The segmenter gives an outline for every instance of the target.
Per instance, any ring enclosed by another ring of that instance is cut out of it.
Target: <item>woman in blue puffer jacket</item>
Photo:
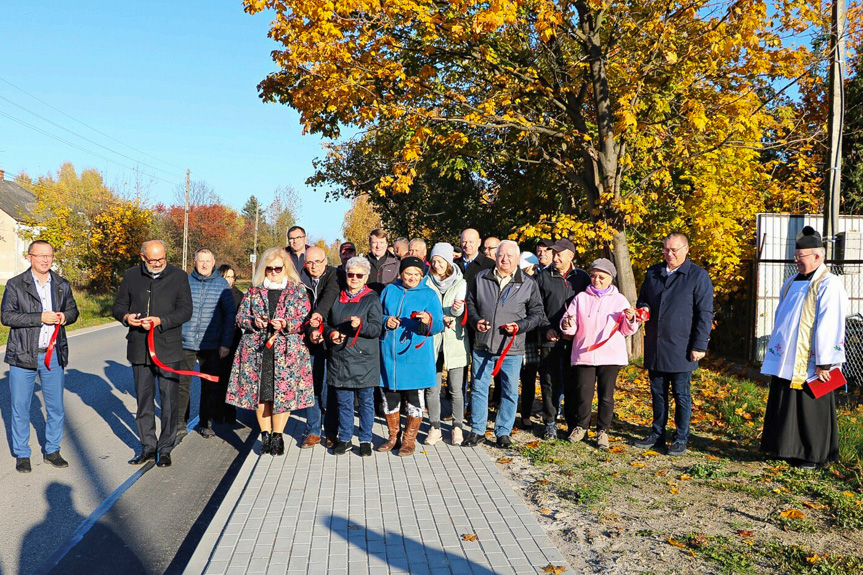
[[[413,455],[416,437],[422,420],[424,393],[419,392],[437,384],[434,341],[432,336],[443,331],[443,312],[440,299],[423,281],[423,261],[415,257],[407,257],[401,260],[399,279],[385,288],[381,296],[383,311],[384,330],[381,340],[381,378],[384,391],[384,410],[387,420],[389,435],[388,441],[379,447],[378,451],[390,451],[397,445],[401,428],[400,409],[402,402],[406,403],[407,418],[399,452],[400,456]]]

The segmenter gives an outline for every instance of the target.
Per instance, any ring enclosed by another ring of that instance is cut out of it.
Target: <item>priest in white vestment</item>
[[[813,469],[838,458],[838,430],[835,393],[830,393],[816,400],[806,385],[807,380],[818,379],[829,382],[831,369],[841,366],[845,361],[845,318],[848,306],[848,297],[840,278],[830,273],[824,263],[825,251],[820,235],[808,225],[796,238],[795,259],[799,273],[787,281],[782,288],[774,326],[762,367],[761,373],[772,376],[764,422],[761,450],[799,467]]]

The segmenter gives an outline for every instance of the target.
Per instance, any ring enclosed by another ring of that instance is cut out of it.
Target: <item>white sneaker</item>
[[[431,427],[425,439],[424,444],[427,445],[433,445],[442,439],[442,434],[440,428]]]
[[[463,437],[462,430],[459,426],[452,429],[451,440],[451,444],[455,446],[460,446],[463,441]]]
[[[572,443],[577,443],[582,441],[587,433],[586,429],[580,427],[576,427],[574,431],[568,436],[568,441]]]
[[[599,430],[597,436],[597,447],[602,450],[609,450],[610,446],[609,445],[609,437],[607,432],[603,430]]]

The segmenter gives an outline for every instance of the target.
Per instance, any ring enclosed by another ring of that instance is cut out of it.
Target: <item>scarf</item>
[[[610,285],[606,288],[602,289],[596,289],[592,284],[588,286],[587,291],[593,295],[598,296],[596,297],[601,297],[607,294],[612,290],[614,286]]]
[[[287,278],[284,279],[280,282],[276,283],[271,281],[267,278],[265,278],[262,283],[262,287],[268,290],[284,290],[287,286]]]
[[[447,293],[447,292],[456,282],[462,278],[462,273],[459,267],[452,265],[453,273],[445,279],[440,279],[432,272],[429,273],[427,277],[431,280],[436,288],[442,295]]]

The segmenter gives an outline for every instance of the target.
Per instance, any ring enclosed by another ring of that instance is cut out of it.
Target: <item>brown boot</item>
[[[399,456],[410,456],[414,454],[415,448],[415,441],[422,419],[421,417],[414,417],[408,416],[406,421],[405,430],[402,439],[402,445],[398,453]]]
[[[381,452],[391,451],[399,441],[400,429],[401,426],[400,421],[400,413],[396,412],[397,413],[386,414],[389,436],[388,441],[377,448]]]

